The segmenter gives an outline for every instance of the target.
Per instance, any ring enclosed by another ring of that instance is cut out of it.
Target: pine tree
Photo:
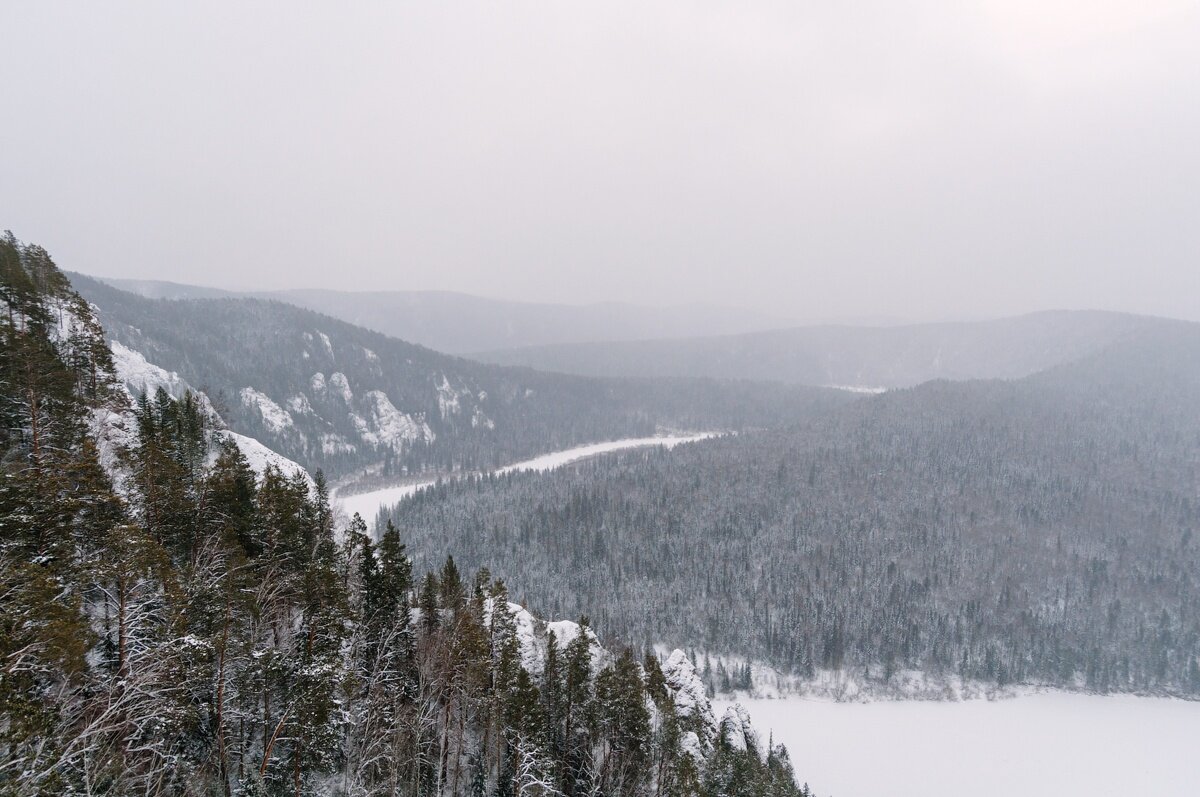
[[[644,780],[650,752],[650,718],[646,706],[646,693],[640,669],[629,648],[625,648],[614,664],[600,673],[596,680],[596,697],[599,726],[608,744],[608,750],[601,768],[602,779],[618,793],[634,795]]]

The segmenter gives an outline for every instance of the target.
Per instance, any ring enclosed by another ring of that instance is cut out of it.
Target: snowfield
[[[787,745],[798,779],[807,782],[819,797],[1012,797],[1114,796],[1194,797],[1200,794],[1200,702],[1171,699],[1046,692],[993,701],[973,700],[959,702],[903,701],[848,703],[797,698],[742,700],[760,734]],[[734,703],[720,699],[712,701],[718,716]]]
[[[661,446],[668,449],[683,443],[699,441],[715,436],[715,431],[690,435],[631,438],[586,445],[551,453],[504,467],[495,472],[502,475],[510,472],[523,471],[544,472],[601,454],[640,447]],[[351,517],[357,512],[370,526],[382,508],[388,508],[421,489],[436,484],[436,479],[418,482],[349,495],[341,496],[335,491],[332,497],[347,517]]]

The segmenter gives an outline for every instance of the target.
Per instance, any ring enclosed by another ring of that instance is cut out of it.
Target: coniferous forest
[[[691,663],[679,652],[666,659],[597,637],[586,621],[543,623],[509,600],[510,587],[482,567],[463,573],[450,556],[426,573],[415,572],[401,530],[390,524],[374,539],[360,517],[341,522],[330,507],[324,478],[269,468],[259,478],[235,443],[217,434],[217,419],[196,396],[144,395],[131,399],[117,383],[103,329],[43,248],[0,239],[0,362],[3,464],[0,486],[0,794],[9,795],[633,795],[800,795],[784,748],[760,741],[743,713],[715,718]]]
[[[1126,797],[1200,796],[1200,0],[512,3],[0,1],[0,70],[7,112],[0,123],[0,797]]]
[[[1195,532],[1200,515],[1195,489],[1200,471],[1200,333],[1194,324],[1164,322],[1151,332],[1129,336],[1093,355],[1019,380],[937,381],[868,398],[783,428],[751,431],[663,452],[630,452],[538,477],[516,474],[451,483],[407,499],[390,516],[415,532],[409,542],[418,562],[447,546],[521,584],[534,604],[565,613],[587,605],[598,628],[638,641],[696,646],[711,653],[756,659],[804,680],[844,672],[886,688],[895,674],[916,671],[943,682],[976,681],[989,685],[1047,684],[1072,690],[1200,696],[1200,559]]]

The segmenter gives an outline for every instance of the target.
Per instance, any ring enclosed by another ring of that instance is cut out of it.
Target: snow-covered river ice
[[[656,446],[671,448],[682,443],[693,442],[716,436],[713,432],[694,434],[631,438],[590,444],[550,453],[500,468],[497,473],[501,474],[517,471],[533,471],[544,472],[599,455],[629,449]],[[380,509],[390,507],[419,490],[434,484],[435,480],[424,481],[343,496],[335,492],[333,499],[347,516],[352,516],[356,511],[369,524],[373,523]]]
[[[993,701],[981,699],[958,702],[898,701],[847,703],[810,699],[742,700],[765,744],[768,734],[787,745],[797,776],[822,797],[1125,797],[1195,797],[1200,794],[1200,702],[1167,699],[1046,692]],[[719,718],[731,701],[713,701]]]

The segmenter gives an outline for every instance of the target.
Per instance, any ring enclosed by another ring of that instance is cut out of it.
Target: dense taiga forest
[[[868,398],[785,430],[753,432],[679,447],[669,454],[636,452],[535,478],[519,474],[442,486],[405,501],[391,514],[421,563],[450,550],[468,564],[487,560],[495,572],[520,584],[531,606],[550,613],[589,611],[598,628],[644,643],[689,644],[716,653],[748,655],[805,678],[823,670],[847,670],[884,682],[900,669],[1007,684],[1040,683],[1095,690],[1200,696],[1200,499],[1200,327],[1165,321],[1080,360],[1016,381],[935,382]]]
[[[108,335],[157,366],[173,371],[211,397],[232,429],[256,439],[310,469],[321,469],[333,480],[371,475],[394,478],[418,471],[486,470],[546,452],[597,441],[650,435],[661,429],[732,430],[788,423],[850,400],[844,393],[801,387],[701,380],[598,380],[481,364],[445,355],[279,302],[250,299],[153,300],[77,275],[73,281],[86,299],[96,305]]]
[[[509,588],[482,566],[468,574],[449,557],[420,577],[395,526],[373,540],[360,519],[341,526],[330,509],[323,476],[267,469],[258,479],[237,444],[217,433],[218,418],[196,394],[129,396],[117,380],[103,328],[44,250],[8,237],[0,239],[0,788],[0,795],[30,795],[295,795],[800,795],[784,748],[760,741],[743,711],[715,718],[693,667],[680,652],[664,660],[599,640],[586,621],[543,623],[509,600]]]

